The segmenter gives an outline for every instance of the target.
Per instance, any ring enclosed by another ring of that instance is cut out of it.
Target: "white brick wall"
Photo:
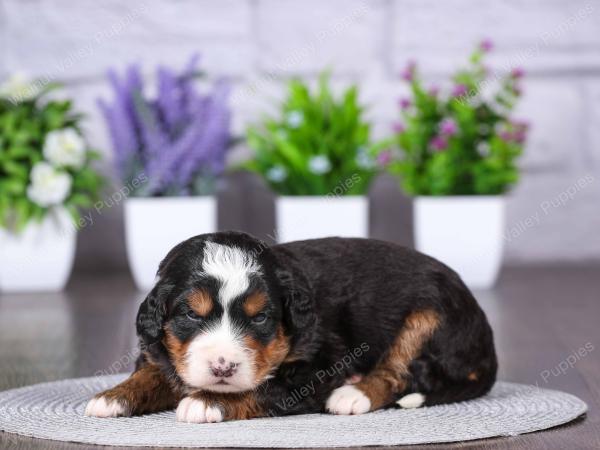
[[[19,69],[65,82],[78,107],[91,117],[86,125],[91,143],[108,153],[108,141],[96,107],[96,99],[108,92],[102,76],[108,66],[122,67],[132,61],[143,63],[147,73],[158,63],[182,65],[194,51],[202,52],[204,68],[214,75],[231,75],[235,83],[234,130],[241,134],[247,123],[273,108],[273,101],[281,98],[286,77],[300,75],[313,79],[323,67],[333,69],[335,85],[341,88],[350,82],[359,82],[377,137],[384,136],[397,116],[396,99],[407,90],[395,76],[410,58],[416,58],[429,82],[442,84],[449,71],[463,64],[473,45],[483,37],[491,37],[498,45],[490,60],[491,68],[502,70],[519,64],[530,73],[525,82],[526,96],[516,112],[533,123],[531,139],[522,161],[523,179],[511,196],[507,229],[518,227],[523,219],[539,212],[542,203],[559,195],[582,177],[591,176],[595,180],[566,203],[541,217],[538,225],[507,241],[507,259],[518,262],[600,259],[600,241],[597,237],[600,221],[600,0],[253,0],[101,0],[4,0],[0,5],[0,74]],[[121,253],[97,244],[101,226],[85,231],[82,248],[108,262]],[[112,212],[105,225],[113,233],[118,232],[120,218]]]
[[[584,155],[583,155],[585,163],[595,167],[597,171],[600,164],[600,81],[599,77],[592,78],[590,77],[585,84],[584,95],[587,100],[587,106],[586,113],[588,116],[586,122],[587,137]]]
[[[381,0],[332,0],[317,2],[312,1],[306,2],[295,0],[260,0],[258,4],[257,19],[257,37],[259,48],[259,61],[261,69],[272,73],[314,73],[328,66],[334,67],[339,74],[348,72],[361,74],[381,63],[382,31],[385,11]]]
[[[574,56],[571,51],[597,50],[600,46],[600,4],[595,0],[578,0],[566,2],[559,0],[452,0],[443,2],[432,0],[405,0],[394,2],[393,44],[396,68],[404,63],[406,56],[427,60],[426,67],[443,72],[451,69],[463,61],[463,54],[471,49],[473,44],[484,36],[492,37],[499,45],[494,59],[499,67],[519,65],[528,70],[555,68],[569,69]],[[600,61],[596,60],[587,61],[597,67]]]
[[[206,69],[220,73],[240,75],[250,71],[254,57],[254,47],[250,37],[251,11],[247,2],[232,0],[171,1],[139,0],[124,2],[116,0],[97,2],[86,0],[77,2],[36,0],[7,0],[6,55],[5,68],[9,70],[23,69],[33,73],[73,81],[102,75],[108,66],[138,61],[148,68],[160,63],[182,65],[192,53],[202,50]]]
[[[529,262],[533,259],[549,262],[597,260],[600,253],[600,240],[595,235],[600,226],[599,202],[600,198],[600,175],[597,170],[584,170],[565,173],[540,173],[535,176],[525,177],[513,194],[513,198],[509,205],[509,218],[506,229],[507,256],[511,261],[522,262]]]
[[[555,79],[534,79],[527,83],[525,96],[515,111],[515,116],[533,120],[527,148],[521,160],[521,164],[524,169],[539,170],[560,170],[575,169],[582,166],[584,154],[586,121],[585,100],[581,87],[576,77],[566,77],[559,80]]]

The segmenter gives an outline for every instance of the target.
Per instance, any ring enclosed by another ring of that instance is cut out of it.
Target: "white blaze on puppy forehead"
[[[219,292],[219,299],[225,309],[228,303],[238,296],[244,293],[249,288],[249,278],[251,274],[260,273],[260,267],[251,255],[238,248],[219,244],[211,242],[206,242],[204,252],[203,263],[202,261],[203,272],[215,278],[221,282],[221,286]]]
[[[206,241],[203,255],[202,268],[203,274],[216,279],[220,284],[217,301],[223,306],[223,313],[221,317],[202,333],[195,337],[190,344],[187,351],[187,366],[186,373],[182,374],[185,381],[189,384],[209,390],[221,392],[235,392],[253,388],[254,378],[254,367],[247,350],[244,346],[240,335],[240,331],[235,329],[230,319],[228,306],[233,300],[246,292],[250,284],[250,275],[260,273],[260,268],[251,255],[238,248]],[[229,364],[235,364],[235,372],[226,377],[227,384],[216,384],[219,380],[218,372],[214,373],[213,368],[223,365],[227,368]]]

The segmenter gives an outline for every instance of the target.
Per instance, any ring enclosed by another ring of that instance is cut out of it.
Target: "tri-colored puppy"
[[[330,238],[268,246],[247,234],[226,232],[197,236],[177,245],[160,264],[156,285],[140,307],[136,323],[142,351],[135,371],[128,380],[92,399],[85,410],[88,416],[107,417],[136,415],[177,408],[176,417],[181,421],[198,423],[306,413],[360,414],[397,404],[405,408],[467,400],[487,393],[495,381],[497,366],[492,333],[485,316],[468,289],[452,270],[432,258],[396,245],[375,240]]]

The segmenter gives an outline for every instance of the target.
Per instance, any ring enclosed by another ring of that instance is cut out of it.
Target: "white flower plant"
[[[70,101],[49,100],[46,96],[47,92],[56,86],[47,86],[41,91],[33,84],[27,84],[23,76],[11,78],[0,85],[0,228],[18,232],[32,221],[39,221],[55,208],[64,207],[72,214],[74,222],[78,220],[81,208],[89,208],[97,198],[104,180],[91,165],[98,158],[98,154],[88,148],[79,127],[81,116],[74,112]]]
[[[312,93],[306,84],[298,80],[290,81],[288,95],[281,108],[281,115],[276,118],[265,118],[260,124],[250,127],[247,133],[247,143],[254,152],[253,158],[242,166],[263,176],[274,191],[281,195],[327,195],[339,191],[346,195],[364,195],[380,165],[374,156],[379,150],[370,140],[370,124],[363,117],[363,108],[358,101],[357,87],[350,87],[337,99],[330,90],[328,74],[324,73],[320,78],[316,92]]]

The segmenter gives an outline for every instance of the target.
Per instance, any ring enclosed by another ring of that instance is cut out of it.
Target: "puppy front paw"
[[[99,417],[104,418],[109,417],[130,416],[129,412],[124,402],[117,399],[110,398],[100,395],[91,399],[88,403],[83,414],[90,417]]]
[[[176,411],[176,419],[181,422],[194,423],[209,423],[222,422],[224,418],[223,415],[223,411],[217,406],[211,405],[203,400],[197,399],[190,397],[185,397],[179,404]]]
[[[371,406],[371,400],[359,389],[353,385],[345,385],[334,390],[331,394],[326,403],[326,409],[333,414],[344,415],[362,414],[368,412]]]

